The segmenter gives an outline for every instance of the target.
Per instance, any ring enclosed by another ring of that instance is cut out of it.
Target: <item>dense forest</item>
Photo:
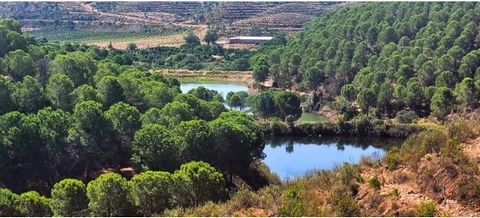
[[[264,134],[253,118],[244,112],[227,110],[222,97],[218,92],[201,87],[182,94],[178,79],[164,77],[136,64],[130,59],[137,51],[121,51],[68,43],[63,45],[37,42],[31,37],[21,32],[19,23],[11,18],[0,19],[0,64],[2,71],[0,82],[0,175],[0,203],[0,216],[69,216],[90,215],[105,216],[148,215],[159,214],[166,208],[195,206],[207,201],[225,200],[228,196],[227,191],[235,187],[234,180],[241,180],[254,187],[268,183],[267,178],[263,178],[257,160],[263,158]],[[288,116],[288,108],[295,107],[298,118],[300,101],[295,95],[284,92],[275,92],[277,102],[274,109],[285,111],[277,116]],[[296,100],[293,106],[281,100],[293,96]],[[134,177],[129,181],[122,176],[130,177]]]
[[[133,43],[126,50],[106,49],[74,43],[57,44],[35,39],[21,31],[21,23],[9,18],[0,19],[0,184],[0,216],[380,216],[409,216],[478,215],[480,210],[479,129],[480,69],[480,3],[360,3],[346,6],[319,17],[307,25],[303,31],[287,40],[284,36],[278,36],[255,52],[224,49],[214,43],[215,34],[211,31],[205,39],[189,34],[183,47],[138,49]],[[323,135],[381,135],[393,125],[401,123],[394,131],[403,136],[413,133],[414,122],[425,117],[420,133],[410,137],[400,146],[388,149],[382,157],[365,157],[357,164],[345,163],[331,170],[316,171],[283,183],[262,164],[266,134],[293,132],[299,129],[319,137]],[[235,70],[253,70],[253,76],[259,83],[273,78],[274,88],[251,95],[245,92],[229,92],[225,99],[216,91],[200,87],[182,94],[179,80],[155,73],[152,68]],[[302,109],[315,111],[325,104],[342,114],[336,121],[302,126],[294,123],[302,114]],[[299,97],[295,92],[310,92],[311,96]],[[477,149],[466,150],[473,143]],[[252,115],[241,110],[248,107]],[[209,43],[201,46],[200,40]]]
[[[468,111],[479,107],[480,79],[480,37],[478,23],[480,16],[480,3],[392,3],[380,4],[368,3],[351,5],[320,17],[306,25],[303,31],[290,39],[285,46],[265,46],[252,58],[253,62],[254,75],[257,81],[263,81],[270,77],[274,79],[276,86],[283,88],[295,88],[299,90],[313,90],[326,101],[335,101],[333,106],[348,119],[354,117],[359,109],[364,114],[379,118],[399,116],[407,118],[432,115],[440,119],[453,112]]]

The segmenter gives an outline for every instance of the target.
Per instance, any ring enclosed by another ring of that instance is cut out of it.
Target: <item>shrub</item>
[[[415,122],[417,122],[418,118],[419,118],[417,114],[415,112],[406,110],[402,110],[398,112],[396,116],[396,119],[399,123],[408,124]]]
[[[268,124],[271,131],[272,135],[282,135],[288,132],[289,129],[287,125],[279,118],[275,117],[272,117],[268,119]]]
[[[377,176],[376,176],[372,177],[372,178],[368,180],[368,185],[372,188],[376,189],[380,189],[381,185],[380,181],[379,181]]]
[[[294,116],[292,115],[287,115],[285,119],[285,121],[289,126],[293,126],[294,125],[294,121],[296,120]]]
[[[422,202],[418,207],[415,212],[415,215],[421,217],[434,217],[437,211],[437,207],[435,203],[431,202]]]
[[[479,130],[477,129],[478,124],[473,121],[469,121],[465,119],[461,118],[457,118],[447,124],[448,128],[448,133],[450,137],[459,140],[460,142],[464,142],[472,138],[473,138],[479,134]]]
[[[395,197],[399,197],[400,193],[398,189],[396,188],[395,188],[391,191],[390,196]]]
[[[349,190],[347,189],[349,188],[344,185],[336,185],[338,186],[334,187],[330,196],[330,201],[332,208],[335,213],[336,216],[359,216],[360,212],[358,204],[352,196],[348,194]]]
[[[279,216],[297,217],[302,216],[303,216],[303,203],[301,197],[301,192],[298,186],[292,186],[287,189],[284,194],[283,198],[284,200],[283,205],[279,210]]]
[[[390,149],[384,157],[385,162],[386,161],[388,169],[392,171],[395,170],[399,162],[399,149],[396,147],[394,147]]]
[[[449,136],[443,131],[439,129],[430,129],[421,133],[408,138],[402,146],[401,151],[399,156],[401,161],[405,161],[412,166],[416,166],[422,157],[429,153],[438,153],[444,147],[449,144]]]
[[[478,181],[478,179],[467,177],[463,177],[458,181],[457,188],[457,197],[462,200],[478,200],[480,197],[480,181]]]

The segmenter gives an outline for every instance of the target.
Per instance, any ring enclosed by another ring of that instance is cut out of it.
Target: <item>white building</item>
[[[269,36],[237,36],[239,37],[235,37],[229,38],[229,44],[260,44],[266,42],[267,42],[273,39],[273,37]]]

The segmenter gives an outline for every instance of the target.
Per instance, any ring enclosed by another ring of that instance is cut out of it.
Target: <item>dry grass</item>
[[[144,37],[141,37],[133,39],[114,39],[96,40],[88,42],[86,44],[96,45],[100,47],[107,48],[111,41],[113,47],[117,49],[126,49],[130,43],[135,43],[138,48],[149,48],[158,46],[175,47],[180,47],[184,42],[184,38],[187,33],[181,33],[177,34],[169,35],[166,36],[164,35]]]

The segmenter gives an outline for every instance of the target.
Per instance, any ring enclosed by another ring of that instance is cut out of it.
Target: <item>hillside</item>
[[[255,76],[260,82],[271,76],[275,81],[275,85],[282,88],[291,88],[301,91],[314,91],[326,101],[336,101],[332,107],[336,107],[348,119],[356,115],[357,110],[364,114],[379,117],[394,117],[399,111],[421,117],[431,115],[441,118],[451,113],[472,110],[479,107],[480,79],[480,37],[478,23],[480,16],[480,3],[388,3],[384,4],[368,3],[353,5],[322,16],[309,23],[302,32],[289,39],[286,46],[265,46],[255,58]]]
[[[97,31],[131,32],[160,31],[178,26],[195,28],[203,24],[223,26],[226,30],[224,34],[231,35],[240,33],[237,29],[249,28],[248,24],[258,19],[255,25],[267,32],[272,28],[276,28],[275,31],[286,32],[298,31],[305,22],[326,11],[333,3],[300,3],[278,2],[224,2],[212,3],[190,2],[95,2],[91,3],[85,2],[2,2],[0,6],[0,17],[11,17],[21,22],[24,29],[29,30],[56,29],[65,30],[77,29]],[[262,20],[268,20],[271,15],[275,17],[276,24],[270,23],[262,24]],[[291,22],[291,15],[302,18]],[[246,22],[235,23],[246,19],[250,19]]]

